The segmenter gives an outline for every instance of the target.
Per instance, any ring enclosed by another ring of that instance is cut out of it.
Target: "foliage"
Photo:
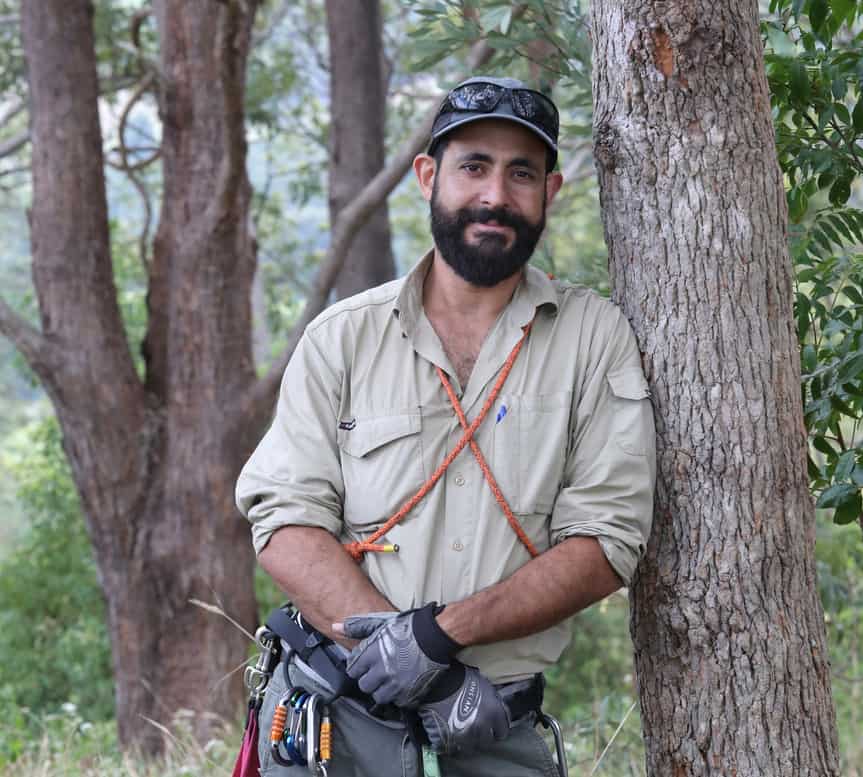
[[[23,505],[32,526],[17,548],[0,564],[0,721],[17,721],[28,728],[39,716],[69,701],[85,711],[90,720],[108,720],[113,712],[110,652],[104,620],[104,607],[77,497],[61,447],[59,429],[54,418],[37,424],[30,435],[29,449],[12,469],[19,484],[19,503]],[[0,747],[14,750],[14,742]]]
[[[199,741],[191,731],[195,713],[180,709],[169,728],[143,720],[141,725],[157,725],[166,740],[165,755],[157,761],[151,762],[120,752],[114,722],[91,722],[76,705],[68,703],[37,718],[30,716],[0,720],[0,777],[85,777],[205,777],[229,775],[241,737],[238,726],[225,727],[223,734],[206,742]],[[3,742],[16,744],[19,750],[13,759],[3,748]],[[24,717],[33,718],[23,724]]]
[[[863,774],[863,741],[859,735],[863,724],[863,573],[863,543],[855,541],[856,527],[838,526],[822,523],[818,528],[816,551],[820,595],[824,607],[830,653],[831,682],[836,709],[841,752],[849,776]]]
[[[863,176],[863,33],[859,29],[863,8],[851,0],[771,0],[770,11],[775,15],[764,24],[767,70],[771,88],[779,161],[787,180],[792,254],[797,269],[795,310],[801,347],[805,419],[813,452],[809,461],[811,485],[821,508],[832,508],[837,524],[863,519],[863,437],[860,433],[863,400],[863,212],[848,205],[855,182]]]

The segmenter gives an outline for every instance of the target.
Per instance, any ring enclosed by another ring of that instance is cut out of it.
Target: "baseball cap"
[[[517,79],[476,76],[463,81],[450,91],[441,104],[433,125],[428,153],[433,155],[439,140],[455,128],[474,121],[493,118],[511,121],[521,124],[538,136],[551,150],[550,168],[556,163],[558,147],[559,117],[558,111],[551,99]]]

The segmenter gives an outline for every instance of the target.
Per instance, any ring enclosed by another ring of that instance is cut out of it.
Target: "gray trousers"
[[[328,777],[423,777],[421,759],[403,724],[398,721],[386,721],[370,715],[360,703],[342,696],[329,705],[333,731],[332,758],[328,768]],[[558,777],[558,771],[547,745],[535,727],[535,716],[531,714],[513,724],[508,737],[481,751],[452,757],[440,756],[438,762],[441,777]],[[274,761],[270,751],[270,727],[276,706],[288,688],[284,665],[280,663],[269,683],[259,716],[260,732],[258,748],[261,777],[308,777],[310,771],[304,766],[282,766]]]

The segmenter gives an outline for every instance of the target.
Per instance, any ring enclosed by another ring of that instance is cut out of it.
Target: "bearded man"
[[[649,535],[655,470],[653,416],[636,342],[627,321],[614,305],[585,289],[551,279],[527,263],[545,226],[546,210],[563,184],[557,163],[558,112],[551,100],[512,78],[475,77],[449,92],[434,124],[428,153],[415,157],[414,173],[431,211],[432,250],[404,277],[335,304],[308,326],[285,373],[272,426],[243,470],[237,489],[238,506],[249,520],[260,563],[298,608],[309,631],[347,646],[346,671],[357,684],[353,693],[329,700],[335,739],[327,770],[330,777],[438,774],[467,777],[558,774],[553,759],[536,728],[544,671],[555,663],[569,640],[570,616],[629,582]],[[289,765],[266,735],[279,698],[291,699],[292,686],[313,684],[289,654],[284,672],[275,671],[262,710],[261,774],[267,777],[304,773],[307,767]]]

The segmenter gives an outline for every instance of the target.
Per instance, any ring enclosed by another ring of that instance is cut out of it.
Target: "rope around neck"
[[[497,501],[514,531],[531,556],[536,557],[539,553],[514,515],[491,472],[473,436],[485,418],[499,394],[532,327],[532,321],[523,328],[523,334],[508,356],[493,388],[477,417],[469,424],[448,379],[442,370],[436,366],[436,370],[464,431],[462,437],[431,476],[409,500],[366,540],[347,543],[343,546],[356,561],[361,561],[366,552],[390,552],[398,546],[379,544],[379,540],[405,517],[426,495],[435,485],[462,450],[469,445]]]

